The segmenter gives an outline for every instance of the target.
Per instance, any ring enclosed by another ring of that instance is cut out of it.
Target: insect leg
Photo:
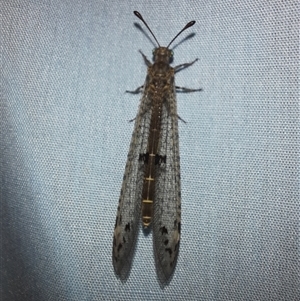
[[[186,63],[178,65],[174,67],[175,73],[180,71],[192,65],[197,61],[198,61],[198,58],[196,59],[190,63]]]
[[[125,91],[126,93],[137,94],[141,93],[143,91],[144,85],[141,86],[136,89],[132,91],[128,90]]]
[[[202,91],[202,88],[196,89],[187,88],[178,86],[175,87],[177,92],[189,93],[191,92]]]
[[[146,65],[149,67],[153,65],[152,64],[147,58],[146,55],[143,54],[141,50],[139,50],[139,51],[143,57],[144,60]]]

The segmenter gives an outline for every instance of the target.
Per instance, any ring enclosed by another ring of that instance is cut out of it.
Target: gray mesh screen
[[[1,300],[254,300],[299,300],[299,27],[299,1],[149,1],[140,3],[132,1],[24,1],[12,0],[1,2],[1,162],[1,208]],[[203,92],[177,95],[179,115],[188,123],[179,123],[182,190],[182,238],[176,271],[169,285],[162,289],[156,275],[151,235],[145,236],[141,231],[129,279],[123,283],[114,275],[111,258],[113,230],[121,185],[133,124],[128,122],[137,112],[139,97],[125,94],[126,89],[133,90],[144,82],[146,71],[139,48],[150,58],[154,44],[147,38],[148,32],[143,33],[133,23],[140,23],[133,14],[133,9],[141,12],[162,45],[167,45],[177,32],[190,20],[196,20],[197,24],[174,43],[175,65],[200,58],[195,65],[177,74],[176,85],[194,88],[203,87]]]

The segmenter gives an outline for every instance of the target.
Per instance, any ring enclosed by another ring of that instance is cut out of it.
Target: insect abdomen
[[[143,226],[146,228],[150,226],[153,215],[153,204],[155,196],[155,170],[160,161],[156,158],[160,157],[158,153],[158,148],[160,136],[161,123],[161,119],[162,93],[161,89],[156,89],[158,88],[154,85],[149,84],[148,88],[151,92],[149,93],[149,97],[152,98],[152,110],[148,140],[147,148],[148,152],[142,156],[144,159],[145,164],[144,175],[144,181],[142,193],[142,216]]]

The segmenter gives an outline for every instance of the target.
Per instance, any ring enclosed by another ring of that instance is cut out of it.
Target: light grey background
[[[1,29],[1,166],[1,300],[278,300],[299,300],[299,29],[299,1],[122,1],[60,1],[27,1],[5,0],[0,3]],[[146,71],[139,48],[150,58],[154,45],[133,23],[142,23],[132,14],[133,9],[140,11],[162,45],[166,45],[187,22],[194,19],[197,23],[176,41],[174,65],[200,58],[195,65],[177,74],[176,85],[204,89],[202,93],[178,94],[178,113],[188,124],[179,123],[182,182],[182,237],[177,267],[171,283],[164,288],[160,287],[155,270],[151,235],[145,237],[141,231],[129,279],[124,284],[114,275],[111,258],[113,229],[123,174],[133,126],[128,120],[135,118],[140,97],[123,93],[127,89],[134,89],[144,83]],[[184,40],[192,32],[195,37]]]

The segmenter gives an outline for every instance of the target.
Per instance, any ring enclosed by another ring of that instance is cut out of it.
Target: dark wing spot
[[[155,157],[155,165],[160,165],[162,163],[166,163],[166,155],[163,156],[161,155],[156,154]]]
[[[118,246],[117,251],[119,252],[121,249],[123,245],[120,243]]]
[[[142,161],[146,164],[148,164],[149,158],[149,152],[148,152],[144,154],[139,154],[139,161]]]
[[[165,248],[165,251],[169,253],[169,254],[171,258],[172,252],[171,248]]]
[[[163,236],[163,234],[168,234],[168,231],[166,227],[164,226],[160,228],[160,230]]]
[[[165,245],[168,245],[169,241],[167,238],[164,242]]]
[[[125,231],[128,232],[130,232],[130,223],[127,223],[125,227]]]

